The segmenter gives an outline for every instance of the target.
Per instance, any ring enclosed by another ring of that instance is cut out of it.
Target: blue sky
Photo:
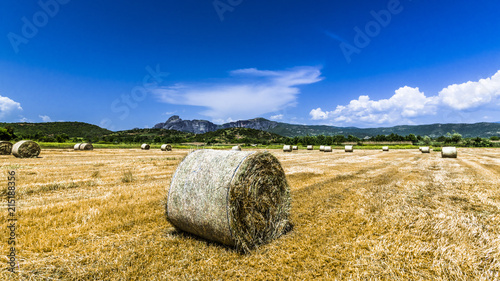
[[[175,114],[184,119],[206,119],[217,123],[259,117],[288,123],[370,127],[416,124],[500,121],[500,23],[498,19],[499,1],[438,1],[409,0],[359,1],[230,0],[138,1],[52,0],[29,1],[4,0],[0,5],[0,85],[0,121],[11,122],[82,121],[117,130],[139,127],[151,127]]]

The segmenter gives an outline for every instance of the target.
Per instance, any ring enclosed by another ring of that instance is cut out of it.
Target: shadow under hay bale
[[[150,149],[150,145],[149,144],[145,144],[145,143],[141,145],[141,149],[144,150],[149,150]]]
[[[170,151],[172,150],[172,146],[169,144],[164,144],[161,146],[161,150],[164,151]]]
[[[89,143],[81,143],[79,149],[82,150],[93,150],[93,145]]]
[[[346,145],[345,148],[345,152],[353,152],[353,146],[351,145]]]
[[[20,141],[13,145],[12,149],[12,153],[15,157],[20,158],[34,158],[38,157],[41,151],[40,147],[36,142],[28,140],[22,140],[24,141]]]
[[[80,150],[80,147],[81,143],[76,143],[74,146],[74,150]]]
[[[325,146],[324,148],[324,152],[332,152],[332,147],[330,146]]]
[[[233,247],[240,251],[247,252],[261,245],[272,241],[291,229],[291,225],[289,221],[290,199],[289,187],[283,170],[278,160],[271,154],[267,152],[246,152],[199,150],[188,155],[179,165],[172,179],[167,200],[166,213],[168,221],[178,229]]]
[[[307,150],[313,150],[313,145],[308,145],[307,148]]]
[[[7,141],[0,141],[0,155],[10,155],[12,151],[13,144]]]
[[[237,145],[238,146],[233,146],[232,149],[234,151],[241,151],[241,146]]]
[[[457,158],[457,151],[456,147],[442,147],[441,154],[442,158]]]
[[[292,147],[289,145],[284,145],[283,148],[283,152],[292,152]]]

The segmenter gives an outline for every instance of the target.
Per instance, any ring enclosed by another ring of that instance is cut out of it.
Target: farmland
[[[84,279],[205,280],[248,279],[257,280],[286,279],[309,280],[316,279],[447,280],[452,279],[475,280],[492,280],[500,278],[500,148],[459,148],[458,159],[442,159],[440,153],[421,154],[417,149],[391,149],[388,153],[377,150],[355,150],[353,154],[337,149],[330,153],[302,150],[293,153],[271,150],[283,166],[291,189],[292,201],[291,219],[294,226],[293,230],[273,242],[244,255],[230,248],[177,231],[165,219],[165,197],[175,169],[189,149],[163,152],[158,149],[143,151],[136,149],[96,149],[92,151],[74,151],[70,149],[44,149],[38,159],[17,159],[10,155],[0,157],[0,190],[4,199],[7,192],[7,171],[16,170],[18,228],[16,237],[19,279]],[[1,233],[7,238],[7,203],[2,198]],[[0,250],[3,264],[7,262],[8,245],[2,241]],[[0,279],[5,280],[11,277],[3,265]]]

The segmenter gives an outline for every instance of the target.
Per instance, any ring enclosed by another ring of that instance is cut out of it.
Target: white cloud
[[[357,100],[351,100],[349,104],[345,105],[337,105],[335,109],[331,111],[325,111],[320,108],[312,109],[309,114],[312,120],[326,120],[338,125],[377,125],[414,124],[419,120],[435,115],[439,112],[453,111],[455,115],[460,113],[460,111],[484,108],[491,110],[498,111],[499,107],[500,87],[500,71],[490,78],[482,79],[477,82],[469,82],[457,85],[458,84],[451,85],[440,91],[438,95],[428,97],[417,88],[405,86],[398,89],[389,99],[371,100],[368,95],[361,95]]]
[[[39,115],[39,116],[42,120],[44,122],[52,122],[52,120],[49,116],[45,115]]]
[[[20,104],[21,103],[16,102],[10,98],[6,97],[0,95],[0,118],[4,118],[10,115],[14,112],[23,110]]]
[[[316,67],[298,67],[287,70],[280,71],[260,70],[253,68],[231,71],[232,78],[230,82],[216,83],[205,85],[178,84],[168,87],[157,88],[152,91],[162,102],[172,104],[198,106],[208,108],[200,113],[215,119],[225,119],[230,116],[237,119],[244,119],[262,115],[266,113],[277,111],[296,104],[297,95],[301,92],[297,86],[315,83],[322,80],[320,69]]]
[[[282,120],[284,116],[282,115],[284,114],[279,114],[271,116],[270,115],[270,119],[273,120]]]
[[[500,94],[500,70],[490,78],[481,79],[477,82],[473,82],[469,81],[465,83],[451,85],[439,92],[439,97],[442,103],[454,109],[460,110],[471,109],[487,105],[498,105]]]

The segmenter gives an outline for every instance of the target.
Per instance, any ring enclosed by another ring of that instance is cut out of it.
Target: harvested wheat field
[[[40,158],[19,159],[9,156],[0,156],[1,192],[6,195],[8,170],[15,169],[17,174],[18,207],[17,258],[20,262],[18,278],[31,280],[48,279],[80,280],[85,279],[109,280],[128,279],[159,280],[229,280],[240,279],[263,280],[283,279],[302,280],[500,280],[500,149],[474,149],[460,148],[460,158],[442,158],[439,152],[424,154],[417,150],[358,150],[353,154],[338,149],[326,154],[303,150],[291,154],[276,150],[270,151],[282,163],[291,191],[291,220],[295,227],[287,234],[246,254],[241,254],[232,248],[175,230],[165,219],[165,199],[174,171],[188,150],[174,150],[166,156],[161,150],[119,149],[96,149],[87,153],[79,153],[72,150],[44,150]],[[0,276],[1,281],[12,277],[3,266]],[[6,264],[7,243],[1,243],[2,258]],[[2,215],[3,238],[7,236],[6,215]],[[2,213],[7,214],[6,202],[2,202]]]

